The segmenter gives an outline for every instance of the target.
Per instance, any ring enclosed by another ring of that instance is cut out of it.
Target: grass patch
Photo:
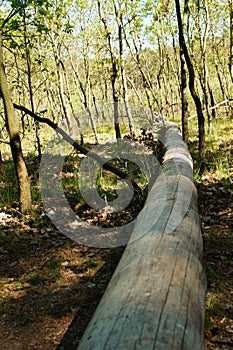
[[[201,171],[201,165],[200,163],[197,149],[198,149],[197,135],[198,135],[197,123],[194,119],[190,123],[190,140],[189,147],[194,163],[194,174],[196,181],[201,182],[202,180],[202,176],[211,176],[212,178],[217,180],[226,179],[226,185],[229,186],[232,182],[232,174],[233,170],[232,157],[233,140],[232,133],[232,129],[228,126],[233,124],[233,117],[226,118],[225,116],[220,116],[212,121],[212,125],[211,132],[206,132],[206,153],[204,171]]]
[[[194,163],[194,177],[197,182],[199,197],[199,210],[202,221],[203,236],[204,242],[204,265],[208,282],[206,299],[205,328],[206,350],[229,350],[232,346],[233,340],[228,331],[232,329],[232,294],[233,286],[232,282],[233,240],[232,231],[233,219],[232,196],[233,168],[232,160],[233,158],[233,137],[232,133],[233,117],[220,116],[212,121],[212,125],[211,132],[206,134],[206,153],[204,170],[201,170],[201,166],[198,154],[198,142],[197,137],[198,133],[196,120],[190,121],[190,142],[189,147]]]

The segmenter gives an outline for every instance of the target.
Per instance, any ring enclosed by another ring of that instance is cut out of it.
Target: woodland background
[[[233,0],[186,0],[182,1],[110,0],[51,1],[37,0],[1,0],[0,15],[0,239],[0,276],[2,316],[0,322],[2,332],[0,338],[3,349],[54,349],[61,341],[72,320],[75,326],[70,328],[67,349],[74,347],[84,330],[103,292],[119,258],[122,250],[101,251],[81,246],[65,238],[53,227],[44,213],[39,190],[38,171],[41,157],[53,133],[52,128],[60,127],[86,149],[97,143],[104,143],[111,137],[119,138],[126,135],[139,139],[140,127],[150,125],[159,116],[180,123],[184,140],[188,145],[194,161],[194,175],[199,192],[199,208],[202,221],[205,252],[205,265],[208,281],[206,321],[206,343],[208,349],[229,349],[233,347],[232,292],[232,253],[233,249],[232,228],[232,152],[233,146],[232,129],[233,73]],[[80,159],[72,153],[64,165],[63,183],[72,204],[94,225],[99,217],[83,204],[77,191],[77,169]],[[108,174],[105,180],[98,180],[104,188],[102,195],[114,198],[111,181]],[[108,224],[117,219],[111,217],[106,219]]]

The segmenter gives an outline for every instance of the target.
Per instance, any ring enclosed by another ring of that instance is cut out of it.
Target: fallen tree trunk
[[[119,349],[131,350],[135,349],[146,350],[152,350],[204,349],[203,333],[204,323],[205,290],[206,286],[205,277],[202,265],[202,239],[197,206],[197,192],[193,182],[192,161],[176,125],[167,124],[161,132],[160,139],[166,150],[163,162],[163,170],[155,182],[148,196],[145,206],[139,215],[132,235],[119,264],[99,305],[79,345],[78,350],[108,350]]]

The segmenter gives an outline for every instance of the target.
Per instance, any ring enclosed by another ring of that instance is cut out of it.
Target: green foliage
[[[233,143],[232,136],[232,131],[230,126],[232,122],[232,117],[227,119],[225,115],[219,115],[217,119],[213,120],[211,126],[211,132],[207,134],[207,151],[206,155],[205,164],[200,164],[198,156],[196,152],[197,138],[196,124],[193,120],[190,128],[191,134],[190,136],[191,142],[189,146],[194,162],[194,174],[196,181],[201,182],[203,177],[204,177],[208,174],[216,180],[223,180],[227,188],[232,185],[232,147]]]
[[[43,116],[50,118],[63,127],[67,116],[75,114],[86,137],[92,136],[93,130],[89,117],[82,107],[85,98],[88,106],[92,108],[98,134],[107,134],[114,135],[113,124],[113,110],[107,107],[112,103],[112,60],[107,36],[98,12],[97,2],[93,0],[59,1],[30,0],[24,1],[5,1],[0,11],[0,21],[4,25],[3,32],[5,64],[14,102],[31,107],[33,101],[34,111]],[[158,1],[111,1],[101,1],[101,7],[111,30],[113,52],[118,70],[116,88],[120,103],[124,106],[124,91],[122,81],[121,64],[123,63],[126,76],[129,102],[135,125],[139,128],[149,122],[151,110],[156,110],[171,120],[180,121],[180,80],[179,53],[176,18],[173,3]],[[194,63],[196,73],[200,80],[197,84],[200,92],[207,78],[202,76],[204,63],[207,64],[210,85],[217,103],[233,94],[233,88],[227,67],[229,52],[229,21],[230,11],[227,2],[207,1],[201,5],[197,2],[189,0],[189,27],[185,28],[188,47]],[[225,177],[226,185],[230,176],[231,161],[229,153],[223,160],[221,156],[223,150],[218,143],[220,135],[212,136],[207,139],[208,165],[218,178]],[[24,153],[34,150],[36,125],[29,117],[19,112]],[[17,186],[14,178],[14,191],[7,184],[1,185],[2,203],[9,203],[17,200]],[[195,119],[190,124],[190,144],[194,154],[197,146],[197,129]],[[216,124],[223,119],[218,117],[213,123],[213,130],[222,130],[225,134],[230,128],[230,111],[226,117],[225,130]],[[62,181],[67,193],[73,188],[78,188],[78,183],[74,178],[68,177]],[[120,125],[122,133],[129,131],[125,108],[120,108],[120,116],[124,114],[124,120],[120,119]],[[199,164],[198,158],[194,155],[195,177],[201,181],[203,164]],[[115,194],[114,190],[104,189],[104,183],[98,185],[102,197],[114,198]],[[37,128],[43,149],[48,138],[43,125]],[[205,33],[206,25],[208,27],[206,43],[205,60],[200,49],[201,39]],[[32,180],[32,194],[35,202],[40,200],[39,190]],[[119,36],[118,26],[120,16],[123,22],[122,42]],[[0,119],[2,133],[5,140],[5,122],[2,114]],[[188,94],[190,114],[195,113],[194,104]],[[135,105],[149,110],[146,114],[139,109],[134,113]],[[137,182],[143,186],[145,180],[141,173]],[[66,106],[66,111],[60,97],[62,89]],[[206,5],[208,7],[210,18],[206,17]],[[113,185],[106,178],[106,187]],[[124,50],[120,60],[120,49]],[[222,148],[227,149],[228,143]]]
[[[18,200],[18,196],[17,181],[14,166],[13,161],[6,161],[8,162],[4,162],[4,173],[2,176],[0,183],[0,194],[1,192],[0,201],[0,207],[9,206],[11,206],[14,202]]]

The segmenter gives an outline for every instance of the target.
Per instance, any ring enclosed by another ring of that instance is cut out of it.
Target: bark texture
[[[10,92],[8,86],[7,79],[4,67],[3,57],[2,42],[2,36],[0,32],[0,96],[2,97],[3,101],[4,108],[6,120],[6,125],[10,140],[10,145],[16,171],[17,178],[18,182],[19,194],[20,208],[21,212],[28,212],[31,208],[31,200],[30,183],[26,166],[24,159],[22,150],[18,124],[13,105]]]
[[[180,4],[179,0],[175,0],[177,16],[177,19],[179,31],[179,43],[184,55],[188,70],[189,74],[189,89],[196,107],[197,115],[198,119],[199,147],[199,156],[201,161],[204,161],[205,154],[206,150],[205,137],[205,119],[202,110],[202,105],[195,86],[195,73],[194,69],[188,50],[184,36],[181,15]],[[188,1],[187,0],[186,3],[186,7],[188,3]]]
[[[166,150],[163,163],[163,170],[153,185],[144,208],[139,215],[132,235],[119,264],[99,305],[79,345],[78,350],[111,350],[116,349],[139,350],[174,350],[187,349],[204,350],[203,331],[206,281],[202,265],[202,239],[197,206],[197,192],[193,182],[192,161],[176,125],[166,125],[161,134],[161,140]]]

